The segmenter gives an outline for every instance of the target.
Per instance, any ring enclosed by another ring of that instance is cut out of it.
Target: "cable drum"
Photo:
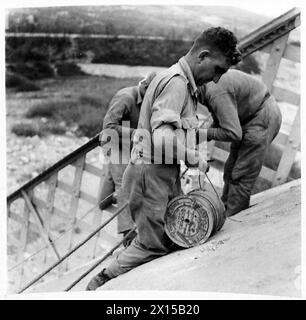
[[[215,193],[207,189],[195,189],[187,194],[195,199],[196,199],[205,207],[209,207],[214,217],[213,234],[221,229],[225,222],[226,216],[225,218],[224,212],[225,214],[225,209],[223,203],[217,198]]]
[[[205,189],[199,189],[193,190],[187,194],[176,197],[169,202],[165,216],[165,232],[173,242],[182,247],[187,248],[202,244],[206,242],[210,236],[222,228],[226,219],[224,214],[225,210],[223,204],[215,193],[205,187]]]

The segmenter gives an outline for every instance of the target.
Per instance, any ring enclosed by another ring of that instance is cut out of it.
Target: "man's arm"
[[[207,129],[207,140],[230,141],[240,141],[242,138],[242,130],[239,119],[238,115],[237,104],[234,95],[231,93],[224,92],[215,95],[205,100],[205,103],[210,106],[208,107],[213,114],[215,119],[217,119],[217,122],[214,121],[214,126]],[[202,128],[198,131],[201,132]]]
[[[100,135],[100,140],[102,146],[108,142],[110,138],[112,139],[114,138],[114,134],[116,131],[116,137],[113,141],[118,141],[119,145],[123,146],[126,144],[130,146],[130,141],[133,133],[135,129],[130,127],[126,127],[122,126],[122,120],[125,116],[131,112],[131,109],[134,102],[133,97],[126,93],[122,93],[118,92],[112,99],[109,105],[109,107],[103,121],[103,129]]]
[[[157,98],[152,107],[152,114],[150,122],[152,129],[152,141],[154,145],[154,152],[159,152],[159,157],[164,156],[166,163],[172,163],[178,160],[184,160],[188,166],[201,166],[200,170],[206,170],[206,161],[203,159],[199,159],[199,154],[197,150],[187,147],[185,139],[185,132],[182,128],[182,124],[180,116],[183,108],[187,92],[185,80],[184,80],[178,76],[171,79]]]
[[[122,137],[131,137],[131,136],[135,128],[121,126],[123,117],[131,111],[131,106],[134,102],[133,101],[133,97],[126,94],[116,94],[111,101],[109,108],[104,118],[103,125],[103,130],[109,129],[115,130],[119,134],[119,139],[121,142]],[[101,134],[103,137],[103,132],[102,130]],[[100,140],[103,140],[102,136]]]
[[[174,159],[177,161],[183,160],[188,167],[198,167],[200,171],[205,172],[207,168],[207,162],[203,157],[199,157],[199,150],[190,148],[184,143],[182,141],[173,127],[173,126],[167,124],[163,124],[157,129],[153,133],[152,139],[154,144],[155,150],[160,152],[158,156],[160,157],[164,155],[165,162],[169,164],[175,162]],[[169,149],[166,147],[169,146]]]

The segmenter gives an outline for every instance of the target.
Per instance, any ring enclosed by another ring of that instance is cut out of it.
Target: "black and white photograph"
[[[1,221],[1,295],[7,299],[36,299],[47,295],[52,299],[62,298],[139,299],[150,297],[157,299],[305,299],[302,284],[302,139],[303,118],[301,90],[301,17],[303,9],[299,1],[146,1],[53,2],[41,1],[10,2],[3,4],[3,90],[1,160],[4,180],[1,185],[3,205]],[[115,307],[108,314],[125,314]],[[164,310],[168,315],[179,310]],[[141,317],[138,309],[133,317]],[[197,314],[195,306],[190,312]]]

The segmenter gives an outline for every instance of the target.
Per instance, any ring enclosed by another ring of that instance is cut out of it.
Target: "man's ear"
[[[208,57],[210,55],[210,51],[206,49],[205,50],[201,50],[198,55],[198,58],[201,63],[206,57]]]

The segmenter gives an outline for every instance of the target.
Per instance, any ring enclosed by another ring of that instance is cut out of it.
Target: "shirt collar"
[[[143,97],[142,99],[139,89],[139,85],[137,88],[137,104],[141,104],[143,100]]]
[[[186,76],[189,82],[191,90],[191,94],[197,98],[199,94],[199,90],[196,85],[195,82],[192,72],[189,65],[184,56],[183,57],[179,59],[179,64]]]

